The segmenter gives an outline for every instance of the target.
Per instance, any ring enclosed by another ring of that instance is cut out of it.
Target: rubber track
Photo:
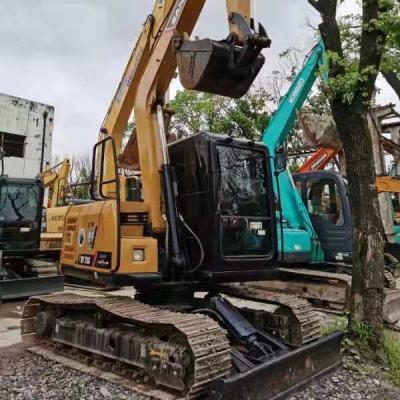
[[[320,316],[313,307],[307,300],[294,295],[272,291],[262,287],[262,282],[252,282],[238,285],[222,285],[220,288],[221,293],[223,293],[247,300],[268,303],[283,307],[290,311],[294,319],[298,321],[302,342],[296,345],[302,345],[317,339],[321,336],[321,320]]]
[[[290,277],[308,279],[312,282],[313,280],[330,285],[340,286],[346,288],[346,303],[335,303],[341,306],[341,309],[335,309],[323,307],[326,310],[330,310],[333,312],[340,312],[345,311],[350,307],[350,302],[352,279],[351,275],[327,272],[312,269],[290,268],[279,268],[282,272]],[[393,315],[393,307],[396,315],[399,314],[397,311],[399,302],[393,294],[397,293],[397,297],[400,297],[400,291],[396,286],[396,280],[390,271],[386,270],[385,273],[386,282],[384,292],[386,294],[384,306],[387,310],[384,313],[384,319],[386,323],[392,324]],[[267,290],[268,282],[264,282]]]
[[[351,275],[340,273],[325,272],[323,271],[312,269],[292,268],[280,268],[280,271],[285,272],[293,276],[301,276],[309,278],[315,278],[319,280],[328,280],[335,281],[344,285],[347,285],[351,290],[351,285],[352,279]],[[396,279],[391,271],[385,269],[384,273],[385,279],[385,288],[390,289],[396,289]]]
[[[329,280],[336,281],[339,283],[347,285],[351,288],[351,282],[352,278],[350,274],[344,273],[327,272],[319,270],[314,269],[296,268],[280,268],[280,271],[285,272],[293,276],[294,275],[325,280]],[[396,279],[391,271],[386,268],[384,272],[385,280],[385,288],[390,289],[396,289]]]
[[[175,329],[185,336],[194,358],[194,381],[188,393],[189,398],[195,398],[207,391],[211,383],[217,379],[227,376],[231,370],[230,347],[225,330],[221,328],[219,324],[207,316],[200,314],[188,314],[155,308],[126,297],[109,296],[103,297],[89,297],[72,294],[51,294],[53,295],[36,296],[29,299],[25,305],[21,322],[22,334],[25,335],[35,333],[32,319],[42,304],[69,307],[80,309],[94,306],[126,321],[152,325],[158,324],[163,325],[173,325]]]

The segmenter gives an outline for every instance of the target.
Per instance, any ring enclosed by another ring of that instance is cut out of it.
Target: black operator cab
[[[0,177],[0,248],[3,252],[3,255],[12,256],[17,256],[33,254],[37,253],[40,247],[40,232],[42,212],[43,196],[43,186],[40,181],[32,179],[15,179],[4,177]]]
[[[268,150],[264,145],[246,140],[240,140],[225,136],[200,133],[168,145],[171,164],[175,168],[179,195],[178,207],[188,227],[185,239],[192,266],[203,256],[204,260],[196,271],[202,279],[211,279],[225,281],[238,281],[262,279],[274,275],[277,265],[277,248],[272,179],[268,159]]]

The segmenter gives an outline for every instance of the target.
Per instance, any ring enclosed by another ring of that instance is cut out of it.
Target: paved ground
[[[20,334],[20,318],[22,313],[22,309],[24,302],[13,302],[7,303],[0,304],[0,349],[5,347],[19,343],[21,341]]]

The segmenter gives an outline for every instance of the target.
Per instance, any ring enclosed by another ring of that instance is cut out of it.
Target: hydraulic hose
[[[279,219],[280,225],[281,245],[281,260],[284,261],[284,242],[283,223],[283,217],[281,199],[281,195],[279,179],[278,180],[279,173],[275,172],[275,176],[277,188],[277,192],[279,205]]]
[[[196,266],[191,269],[187,271],[185,271],[186,274],[190,274],[195,272],[200,268],[203,263],[205,257],[204,248],[199,238],[189,226],[186,222],[181,214],[179,214],[180,219],[184,226],[188,231],[195,239],[199,247],[200,253],[200,258]]]

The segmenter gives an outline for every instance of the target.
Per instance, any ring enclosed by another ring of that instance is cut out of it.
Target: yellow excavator
[[[310,379],[332,370],[340,363],[340,333],[320,338],[319,317],[306,301],[293,296],[242,286],[242,282],[276,277],[278,265],[275,208],[270,160],[267,148],[262,144],[204,132],[167,145],[164,105],[165,94],[177,68],[184,87],[238,98],[248,90],[266,60],[260,52],[271,44],[262,24],[255,28],[249,1],[227,0],[230,33],[226,40],[189,40],[190,36],[206,0],[157,0],[152,13],[148,16],[101,129],[98,143],[94,146],[91,182],[92,203],[70,206],[64,221],[60,266],[65,275],[135,287],[136,299],[113,296],[87,297],[69,293],[31,297],[24,307],[21,327],[24,341],[35,341],[60,353],[134,379],[148,385],[152,383],[181,397],[192,398],[261,400],[286,396],[292,390]],[[133,108],[135,115],[143,201],[126,200],[126,179],[117,173],[117,156],[120,152],[122,135]],[[277,155],[275,159],[277,173],[285,169],[284,160]]]
[[[62,236],[65,216],[70,206],[66,202],[69,189],[69,176],[71,168],[70,160],[66,158],[56,165],[43,171],[39,176],[39,177],[43,184],[44,188],[49,190],[48,194],[49,198],[47,206],[45,210],[45,228],[41,235],[41,250],[60,250],[61,248]]]

